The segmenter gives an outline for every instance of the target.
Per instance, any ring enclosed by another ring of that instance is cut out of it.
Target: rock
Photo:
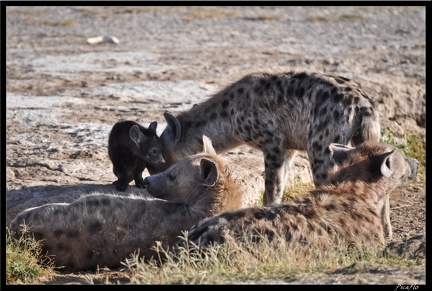
[[[96,44],[107,43],[111,43],[118,44],[119,42],[119,41],[116,37],[112,36],[98,36],[96,37],[92,37],[87,39],[87,43],[94,45]]]
[[[424,235],[416,235],[406,239],[392,242],[387,245],[384,251],[384,254],[387,255],[392,252],[404,258],[409,259],[425,259],[426,253],[426,243]]]

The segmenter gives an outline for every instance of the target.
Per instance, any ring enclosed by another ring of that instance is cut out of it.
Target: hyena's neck
[[[185,112],[178,117],[182,127],[182,135],[178,144],[179,151],[180,150],[186,151],[188,155],[197,153],[202,151],[202,136],[205,135],[211,139],[214,149],[219,153],[235,147],[242,143],[232,135],[232,127],[228,117],[226,116],[219,116],[216,109],[209,106],[202,106],[198,105],[194,107],[201,107],[199,108],[192,108],[189,112]],[[219,117],[214,117],[215,115]]]
[[[201,217],[188,205],[184,203],[178,203],[170,201],[162,201],[156,200],[154,204],[150,205],[152,209],[147,210],[151,212],[154,211],[154,216],[160,215],[161,211],[159,210],[164,209],[163,213],[169,213],[170,215],[164,217],[165,227],[170,228],[173,230],[179,229],[183,229],[197,222]]]
[[[329,195],[338,201],[343,200],[350,201],[355,200],[359,201],[363,201],[367,204],[376,207],[376,209],[382,209],[386,195],[388,195],[389,191],[386,187],[377,183],[369,183],[358,181],[356,182],[343,182],[336,185],[323,185],[316,189],[311,192],[315,196],[325,195]]]

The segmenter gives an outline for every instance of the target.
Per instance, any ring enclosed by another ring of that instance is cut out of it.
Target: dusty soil
[[[50,202],[70,202],[82,195],[95,192],[116,192],[111,183],[115,179],[107,152],[108,135],[113,125],[121,119],[133,120],[145,125],[155,120],[161,133],[165,125],[162,113],[167,110],[175,113],[189,108],[247,73],[268,70],[300,70],[333,72],[353,79],[375,100],[383,120],[381,125],[395,129],[395,138],[404,141],[404,129],[420,132],[425,139],[425,11],[424,7],[239,7],[6,7],[6,225],[22,209]],[[426,284],[425,266],[399,268],[382,266],[371,269],[355,266],[339,273],[308,275],[293,281],[261,281],[267,284]],[[398,242],[416,235],[426,235],[425,180],[417,179],[394,192],[391,198],[391,214],[394,236],[389,242]],[[239,181],[252,193],[263,188],[262,176],[263,164],[260,151],[243,146],[223,155],[238,169]],[[95,283],[104,283],[101,278],[91,272],[80,274],[61,274],[49,284],[87,284],[92,277]],[[310,174],[306,157],[303,153],[297,159],[290,181],[310,182]],[[96,36],[116,36],[120,43],[88,44],[85,39]],[[122,277],[122,272],[115,271],[106,275],[114,281]],[[145,190],[136,189],[132,183],[127,192],[146,195]],[[249,197],[245,204],[253,204],[257,197]]]

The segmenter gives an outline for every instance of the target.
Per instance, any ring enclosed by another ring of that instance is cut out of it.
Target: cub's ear
[[[130,130],[129,133],[129,137],[130,137],[132,141],[134,141],[137,147],[139,147],[139,144],[143,141],[144,141],[146,137],[145,136],[141,131],[137,125],[133,125]]]
[[[218,179],[218,170],[216,164],[212,161],[208,159],[204,158],[202,158],[200,162],[200,176],[205,184],[209,186],[214,186]]]
[[[154,122],[151,122],[148,128],[149,129],[155,132],[156,132],[157,126],[157,121],[152,121]]]
[[[340,165],[341,164],[347,159],[347,156],[348,152],[356,148],[345,145],[336,143],[331,143],[328,148],[330,152],[330,155],[334,161],[336,163]]]
[[[177,118],[168,112],[164,112],[164,117],[167,123],[167,125],[162,134],[164,139],[167,139],[176,144],[179,140],[181,135],[181,131],[182,129],[180,123]]]
[[[212,154],[216,154],[216,152],[213,147],[211,139],[204,135],[203,136],[203,152],[205,153]]]

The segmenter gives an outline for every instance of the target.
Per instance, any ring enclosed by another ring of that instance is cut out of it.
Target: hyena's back
[[[191,109],[190,114],[182,116],[189,126],[199,127],[201,123],[210,122],[214,119],[219,118],[230,123],[230,134],[245,143],[261,148],[265,148],[267,143],[280,143],[279,137],[286,149],[308,150],[308,141],[322,143],[333,142],[338,143],[351,140],[356,145],[366,140],[378,140],[380,134],[379,117],[372,100],[354,83],[343,77],[314,73],[310,74],[289,72],[282,74],[250,74],[221,91],[213,98]],[[315,145],[316,150],[319,151],[319,147]],[[218,144],[214,147],[224,146]]]
[[[27,225],[37,241],[42,240],[42,253],[55,254],[53,258],[56,265],[65,267],[68,271],[93,269],[99,266],[119,266],[126,254],[132,253],[140,247],[150,248],[152,245],[143,245],[143,240],[133,239],[137,228],[136,223],[143,214],[148,215],[148,211],[154,211],[149,206],[151,202],[139,197],[133,198],[104,194],[96,194],[83,197],[71,203],[54,203],[32,208],[24,211],[15,218],[11,225],[11,229],[15,232],[15,236],[19,238],[22,234],[21,225]],[[150,220],[144,223],[152,223]]]
[[[381,221],[381,213],[385,200],[395,188],[402,185],[416,176],[418,165],[418,160],[407,157],[400,149],[388,144],[372,142],[366,142],[354,148],[338,144],[331,145],[329,149],[329,155],[333,158],[335,163],[331,171],[332,185],[323,185],[311,191],[299,199],[282,204],[263,207],[254,207],[225,212],[203,220],[189,230],[187,241],[192,245],[207,246],[213,243],[223,243],[229,236],[240,240],[245,239],[254,239],[250,235],[264,236],[270,240],[280,237],[286,240],[292,247],[306,245],[310,248],[321,247],[327,248],[340,242],[351,244],[359,244],[365,246],[378,246],[385,243],[383,228]]]

